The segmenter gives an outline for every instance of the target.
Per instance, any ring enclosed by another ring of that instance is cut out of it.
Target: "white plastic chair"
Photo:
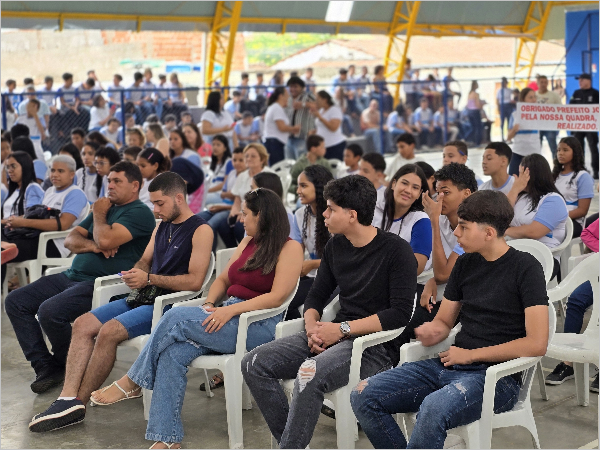
[[[39,236],[38,252],[36,259],[14,263],[8,263],[7,270],[14,268],[18,275],[20,286],[27,285],[27,270],[29,273],[29,282],[32,283],[42,277],[42,266],[48,266],[53,267],[57,266],[70,265],[75,256],[73,253],[67,257],[51,258],[46,256],[48,243],[54,239],[62,239],[66,238],[73,228],[62,231],[56,231],[42,232]],[[83,212],[82,217],[86,217],[90,210],[90,206],[87,202]],[[4,299],[8,294],[8,288],[6,279],[3,288],[3,293]]]
[[[384,343],[398,337],[404,329],[403,327],[398,329],[378,332],[362,336],[354,340],[351,359],[349,381],[347,385],[334,391],[325,394],[324,399],[332,402],[336,413],[337,446],[341,449],[355,449],[355,442],[358,438],[357,422],[351,407],[350,400],[351,391],[360,381],[360,371],[363,352],[370,347]],[[292,335],[304,330],[304,318],[284,322],[277,324],[276,339]],[[332,321],[340,308],[339,301],[339,295],[323,311],[321,321]],[[291,399],[295,379],[281,381],[282,386],[287,395]],[[272,436],[272,446],[277,447]]]
[[[286,173],[289,174],[291,169],[297,161],[293,159],[285,159],[271,166],[270,169],[275,173],[281,177],[282,173]]]
[[[589,363],[599,365],[599,341],[600,337],[599,318],[599,298],[600,293],[598,268],[600,260],[599,254],[595,253],[581,259],[581,261],[558,286],[547,293],[552,301],[557,301],[569,296],[574,290],[586,281],[591,282],[593,293],[593,299],[592,314],[586,329],[582,334],[564,333],[556,333],[550,344],[546,356],[563,361],[569,361],[573,362],[578,405],[589,406]]]
[[[242,409],[251,409],[251,403],[250,394],[247,388],[244,389],[241,368],[242,359],[246,353],[248,327],[255,322],[272,317],[285,312],[295,295],[298,287],[298,283],[282,305],[276,308],[251,311],[240,315],[236,345],[236,350],[234,354],[206,355],[196,358],[188,367],[199,369],[220,369],[224,375],[224,385],[227,415],[229,442],[230,449],[243,448]],[[144,414],[147,421],[151,403],[152,392],[144,389]],[[203,305],[207,297],[203,298],[177,304],[173,307],[197,307]]]
[[[554,248],[550,249],[553,256],[561,261],[561,257],[564,251],[569,248],[572,240],[573,230],[574,226],[572,220],[567,216],[565,227],[565,237],[562,243],[558,246]],[[558,284],[557,277],[548,284],[548,288],[555,288]],[[567,275],[561,272],[561,278]]]
[[[480,419],[467,425],[448,430],[448,434],[458,435],[466,442],[466,448],[481,449],[491,449],[492,429],[513,426],[524,426],[531,434],[535,448],[540,448],[537,430],[531,406],[530,395],[534,372],[541,357],[522,357],[491,366],[487,369],[484,385],[482,413]],[[493,412],[496,383],[500,378],[523,371],[523,383],[518,400],[512,410],[497,414]],[[413,342],[403,345],[400,350],[400,364],[438,357],[439,352],[447,350],[454,342],[458,330],[456,326],[451,332],[448,338],[435,346],[425,347],[419,342]],[[403,418],[405,426],[406,439],[409,440],[409,435],[416,421],[416,413],[398,414],[399,423]],[[549,343],[551,342],[555,329],[556,319],[553,306],[549,303]]]
[[[334,158],[328,160],[330,164],[334,178],[337,178],[337,172],[345,167],[346,167],[344,163],[341,160]]]

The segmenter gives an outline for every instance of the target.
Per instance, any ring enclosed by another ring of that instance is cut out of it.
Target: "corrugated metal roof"
[[[56,28],[61,13],[64,28],[136,30],[139,18],[140,30],[209,31],[217,2],[211,1],[185,1],[181,2],[155,1],[147,2],[123,1],[2,1],[2,28]],[[355,1],[349,24],[326,23],[324,19],[329,1],[244,1],[238,31],[301,32],[318,33],[387,34],[396,3],[391,1]],[[495,26],[523,26],[530,2],[526,1],[422,1],[417,20],[417,25]],[[586,5],[571,6],[561,1],[559,6],[553,8],[543,39],[564,39],[564,12],[566,8],[589,9],[598,7],[597,1]]]

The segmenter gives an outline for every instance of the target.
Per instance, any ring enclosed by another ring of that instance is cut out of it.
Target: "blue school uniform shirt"
[[[47,168],[46,163],[38,159],[37,159],[33,161],[33,162],[35,174],[37,179],[43,180],[46,178]]]
[[[428,126],[431,122],[433,119],[433,115],[431,109],[427,108],[424,110],[420,107],[415,110],[413,117],[414,123],[419,123],[419,122],[423,125]]]
[[[579,205],[579,199],[583,199],[594,198],[594,181],[590,174],[583,170],[574,175],[573,172],[567,174],[559,174],[555,182],[556,187],[564,198],[569,211],[576,209]],[[585,216],[575,220],[583,226]]]

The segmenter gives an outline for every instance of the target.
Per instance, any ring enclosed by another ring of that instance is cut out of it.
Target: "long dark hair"
[[[221,114],[221,95],[222,95],[220,91],[211,91],[207,98],[206,110],[214,112],[217,116]]]
[[[262,275],[270,274],[276,267],[282,248],[287,241],[290,233],[290,228],[287,213],[281,199],[275,192],[264,188],[260,188],[249,192],[245,195],[244,200],[248,209],[255,215],[259,214],[258,229],[254,238],[256,249],[240,270],[243,271],[252,271],[262,268]]]
[[[35,150],[35,148],[30,138],[25,136],[20,136],[16,138],[11,142],[11,151],[16,152],[21,151],[27,153],[31,157],[32,161],[38,159]]]
[[[95,154],[95,158],[100,157],[107,159],[109,163],[110,168],[121,160],[119,153],[111,147],[99,147]],[[96,189],[96,195],[99,197],[102,186],[104,177],[100,176],[97,176],[95,181]]]
[[[523,158],[520,165],[529,169],[530,179],[525,190],[519,194],[517,200],[524,195],[528,194],[531,200],[531,207],[530,212],[536,209],[542,197],[552,192],[557,193],[562,196],[556,187],[552,173],[548,162],[541,154],[531,154]]]
[[[197,125],[192,122],[186,124],[181,127],[183,131],[184,126],[185,127],[189,127],[195,131],[196,135],[196,142],[189,144],[193,145],[192,150],[197,151],[203,144],[204,143],[202,138],[201,133],[197,126]]]
[[[70,143],[67,144],[60,148],[59,153],[64,152],[64,153],[68,153],[75,161],[76,165],[76,170],[77,170],[84,167],[84,166],[79,150],[74,144]]]
[[[284,198],[283,186],[280,178],[276,173],[262,171],[257,174],[253,177],[254,182],[257,188],[261,188],[270,190],[276,193],[281,199],[283,202]]]
[[[179,136],[182,141],[182,145],[184,150],[187,149],[191,149],[191,147],[185,135],[181,129],[177,128],[170,131],[171,133],[175,133]],[[170,148],[169,149],[169,155],[172,160],[175,156],[175,155],[174,151]]]
[[[222,134],[218,134],[213,137],[213,141],[217,140],[225,146],[225,150],[221,158],[221,162],[224,163],[227,159],[232,157],[231,152],[229,146],[229,142],[227,138]],[[219,164],[219,160],[217,156],[213,154],[211,157],[210,170],[214,172],[216,168]]]
[[[385,203],[381,226],[384,231],[389,231],[393,223],[394,219],[396,205],[394,195],[393,184],[403,176],[407,174],[416,174],[421,180],[421,193],[429,191],[429,185],[424,172],[417,164],[407,164],[403,166],[395,173],[386,189],[384,197],[385,199]],[[407,214],[413,211],[423,211],[422,197],[420,195],[412,204],[407,212]]]
[[[568,184],[571,185],[580,171],[586,171],[584,151],[579,141],[575,137],[569,136],[561,139],[559,143],[563,143],[572,149],[573,156],[571,163],[571,167],[573,174]],[[564,167],[559,163],[557,158],[555,158],[553,164],[554,165],[552,173],[555,181]]]
[[[305,168],[303,172],[308,180],[313,184],[315,189],[316,213],[315,246],[317,256],[321,259],[325,247],[331,236],[325,224],[323,213],[327,208],[327,203],[323,195],[323,192],[326,184],[333,179],[332,174],[322,166],[318,165],[312,165]],[[304,212],[302,228],[302,238],[305,243],[307,239],[307,230],[308,224],[312,215],[312,210],[308,204]]]
[[[90,141],[95,142],[103,147],[111,143],[108,140],[103,134],[98,131],[93,131],[89,133],[88,133],[86,137],[86,141]]]
[[[285,92],[286,87],[277,87],[269,97],[268,99],[267,106],[271,106],[272,104],[276,103],[280,96],[284,94]]]
[[[36,177],[32,159],[30,155],[23,151],[15,151],[8,155],[6,159],[11,158],[15,159],[21,167],[22,173],[21,187],[17,199],[13,205],[11,212],[11,215],[15,213],[15,206],[16,208],[16,215],[20,216],[24,215],[24,203],[26,191],[30,183],[36,183]],[[7,198],[9,198],[19,186],[16,182],[13,182],[9,177],[8,182],[8,193]]]

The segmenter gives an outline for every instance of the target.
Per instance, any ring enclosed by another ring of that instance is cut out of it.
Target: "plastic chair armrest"
[[[289,302],[284,302],[281,306],[274,308],[257,310],[244,313],[240,315],[239,320],[236,348],[236,355],[244,355],[246,352],[246,344],[248,327],[254,322],[272,317],[284,312],[287,308]]]
[[[48,242],[54,239],[66,238],[71,230],[67,230],[63,231],[52,231],[42,232],[39,236],[38,253],[37,257],[39,260],[46,259],[46,254],[47,246]]]
[[[275,339],[279,339],[285,337],[298,333],[305,330],[304,322],[304,318],[299,318],[291,320],[282,322],[276,325],[276,332]]]
[[[70,269],[70,266],[56,266],[58,267],[53,267],[46,269],[45,274],[46,276],[51,275],[62,273]]]
[[[186,303],[178,306],[201,306],[206,301],[206,297],[199,299],[195,299],[200,293],[200,291],[181,291],[173,293],[159,296],[155,299],[153,312],[152,325],[152,331],[155,327],[162,316],[164,308],[169,305],[181,302],[185,302]]]
[[[101,306],[108,304],[110,299],[114,296],[129,293],[131,289],[124,283],[114,283],[116,284],[101,286],[94,290],[92,304],[92,309],[95,309]]]
[[[437,357],[438,353],[444,351],[448,350],[451,345],[453,345],[458,330],[456,326],[450,332],[449,336],[443,341],[435,345],[428,347],[423,346],[420,342],[413,342],[405,344],[400,348],[400,365],[406,363]]]

